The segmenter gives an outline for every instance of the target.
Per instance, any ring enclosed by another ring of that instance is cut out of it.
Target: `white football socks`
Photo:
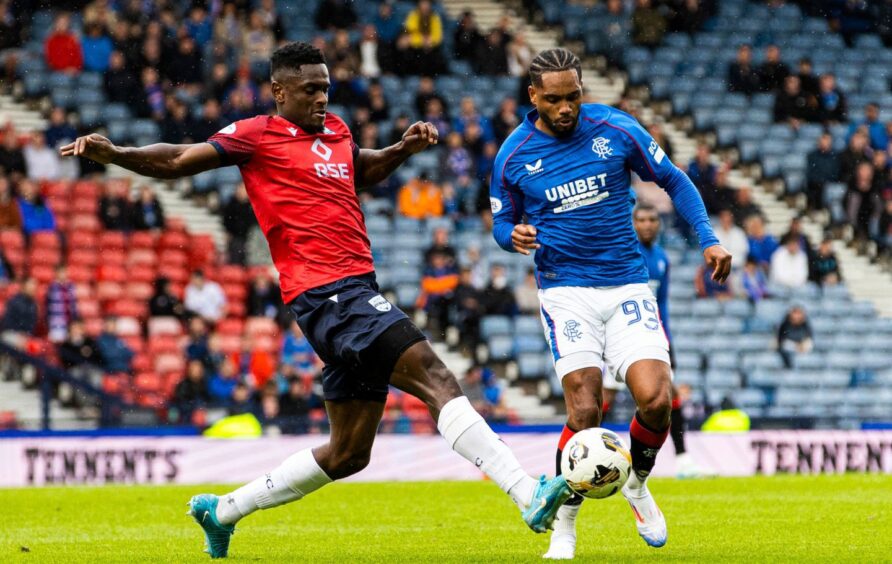
[[[633,470],[630,474],[623,488],[630,491],[636,496],[643,495],[646,490],[646,477],[642,480]]]
[[[575,524],[581,505],[569,505],[565,504],[559,508],[554,523],[554,534],[571,534],[575,537]]]
[[[283,463],[268,474],[264,475],[228,494],[220,497],[215,516],[221,524],[232,524],[259,509],[267,509],[300,499],[332,481],[316,462],[311,449],[305,449],[287,458]]]
[[[437,425],[440,432],[452,449],[479,468],[487,476],[509,495],[522,511],[531,503],[537,482],[523,470],[513,453],[498,437],[484,420],[473,408],[466,396],[459,396],[446,403],[441,410]]]

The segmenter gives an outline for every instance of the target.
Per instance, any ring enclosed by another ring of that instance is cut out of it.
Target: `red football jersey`
[[[258,116],[232,123],[207,140],[218,150],[225,165],[238,165],[260,227],[268,242],[272,258],[279,273],[283,300],[287,304],[305,291],[353,275],[365,274],[374,270],[370,245],[355,188],[354,158],[358,151],[347,125],[337,116],[327,113],[323,133],[308,133],[281,116]]]

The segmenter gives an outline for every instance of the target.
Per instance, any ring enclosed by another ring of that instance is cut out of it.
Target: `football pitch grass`
[[[650,486],[670,525],[668,545],[658,550],[649,547],[638,537],[630,509],[619,494],[606,500],[587,501],[580,512],[577,561],[630,562],[892,562],[892,477],[885,475],[794,476],[686,481],[654,480]],[[252,515],[239,525],[231,543],[229,560],[281,562],[512,562],[541,562],[549,537],[529,532],[511,502],[490,482],[444,482],[430,483],[334,484],[296,503]],[[37,489],[0,490],[0,562],[207,562],[200,529],[186,514],[188,497],[199,492],[225,493],[227,486],[56,487]]]

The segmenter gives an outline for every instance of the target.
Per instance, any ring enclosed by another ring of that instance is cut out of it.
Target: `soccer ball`
[[[617,434],[604,428],[589,428],[576,433],[565,445],[561,458],[561,471],[571,489],[585,497],[595,499],[606,498],[616,493],[625,483],[631,471],[631,455]]]

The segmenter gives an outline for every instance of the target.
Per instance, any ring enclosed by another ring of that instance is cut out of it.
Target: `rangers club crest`
[[[603,137],[598,137],[593,139],[592,150],[593,152],[603,159],[605,159],[612,154],[612,149],[608,145],[611,140]]]

